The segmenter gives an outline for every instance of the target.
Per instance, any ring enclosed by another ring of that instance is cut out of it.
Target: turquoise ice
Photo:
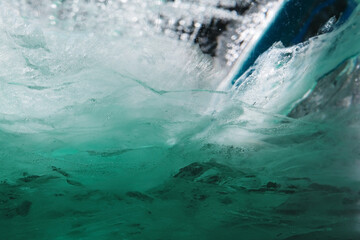
[[[58,1],[45,1],[35,9],[21,1],[0,1],[0,239],[287,239],[358,239],[360,235],[359,208],[359,166],[360,36],[360,7],[356,8],[349,20],[335,30],[291,47],[285,47],[279,41],[260,56],[252,67],[239,78],[231,88],[219,89],[228,69],[218,68],[212,59],[202,54],[197,47],[162,34],[150,31],[146,19],[165,5],[162,1],[110,1],[112,5],[103,5],[101,1],[88,3],[74,0],[72,5]]]

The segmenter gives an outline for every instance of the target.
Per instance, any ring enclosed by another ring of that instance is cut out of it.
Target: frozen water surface
[[[209,1],[49,1],[0,1],[0,239],[298,239],[360,239],[359,178],[360,24],[360,11],[358,6],[347,21],[330,32],[334,19],[330,19],[322,29],[322,34],[297,45],[286,47],[278,41],[256,60],[255,64],[230,86],[226,75],[242,50],[234,48],[246,34],[238,27],[253,23],[254,31],[263,27],[253,19],[266,19],[271,8],[282,1],[257,1],[257,5],[242,0],[242,5],[234,5],[234,1],[219,1],[217,5]],[[204,37],[201,26],[221,26],[225,24],[227,32],[224,36],[222,31],[213,33],[219,44],[213,47]]]

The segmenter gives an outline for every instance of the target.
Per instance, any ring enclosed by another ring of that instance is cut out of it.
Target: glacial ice
[[[228,89],[218,89],[228,70],[218,71],[212,58],[201,53],[197,46],[157,33],[149,33],[150,25],[144,24],[148,16],[166,3],[159,1],[128,1],[110,1],[119,8],[110,8],[99,1],[44,1],[36,5],[18,1],[0,1],[0,239],[277,239],[342,238],[355,239],[359,237],[358,207],[359,197],[359,70],[360,35],[358,7],[347,23],[332,31],[311,39],[305,43],[286,48],[278,43],[258,58],[257,62]]]

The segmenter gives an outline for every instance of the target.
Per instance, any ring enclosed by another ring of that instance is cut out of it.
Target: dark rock
[[[282,190],[278,191],[286,194],[293,194],[297,191],[293,190]]]
[[[48,182],[48,181],[53,179],[57,179],[59,177],[48,175],[40,175],[42,176],[36,175],[28,175],[24,173],[24,177],[18,179],[18,182],[23,183],[35,183],[40,184]]]
[[[140,192],[134,191],[129,191],[131,192],[127,192],[126,195],[132,198],[134,198],[141,201],[148,202],[152,202],[154,199],[151,197]]]
[[[22,202],[16,209],[16,213],[21,216],[27,216],[30,210],[32,203],[29,201],[26,200]]]
[[[255,178],[257,176],[255,175],[247,175],[244,177],[249,178]]]
[[[39,178],[41,177],[37,175],[29,175],[31,176],[27,176],[19,179],[20,181],[28,183],[29,182],[31,182],[38,179]]]
[[[266,186],[268,189],[276,189],[280,187],[280,185],[274,182],[268,182]]]
[[[221,177],[217,175],[213,175],[201,180],[200,182],[208,183],[209,184],[217,184],[221,181]]]
[[[281,185],[274,182],[269,181],[266,185],[261,187],[262,188],[252,189],[248,189],[249,192],[263,192],[274,191],[278,190],[281,186]],[[286,189],[281,191],[287,193]],[[289,190],[287,191],[291,191],[293,190]]]
[[[311,179],[307,177],[288,177],[287,179],[290,181],[304,181],[311,182]]]
[[[52,170],[59,173],[60,174],[66,177],[70,177],[70,175],[61,169],[54,166],[52,166]]]
[[[180,169],[178,173],[173,176],[176,178],[183,178],[189,180],[212,184],[217,184],[223,180],[224,176],[231,177],[237,177],[245,174],[239,171],[235,171],[229,167],[216,162],[210,161],[211,162],[199,163],[195,162],[185,167]],[[209,170],[214,171],[210,174],[205,174]]]
[[[185,178],[189,177],[193,178],[201,175],[201,174],[207,170],[207,168],[205,169],[204,170],[204,166],[199,163],[193,163],[185,167],[180,169],[179,172],[175,175],[173,176],[176,178]]]
[[[83,186],[80,182],[68,179],[66,180],[68,184],[75,186],[79,186],[77,187],[82,186]]]

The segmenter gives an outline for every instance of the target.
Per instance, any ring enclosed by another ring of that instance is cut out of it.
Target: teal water
[[[360,133],[359,115],[360,87],[360,7],[356,9],[348,21],[334,31],[311,39],[307,42],[287,48],[276,42],[230,89],[219,89],[226,74],[196,48],[149,30],[144,20],[161,6],[161,2],[143,1],[111,8],[100,4],[63,5],[59,2],[45,1],[35,9],[19,1],[1,1],[0,7],[0,239],[298,239],[360,239],[359,179]]]

